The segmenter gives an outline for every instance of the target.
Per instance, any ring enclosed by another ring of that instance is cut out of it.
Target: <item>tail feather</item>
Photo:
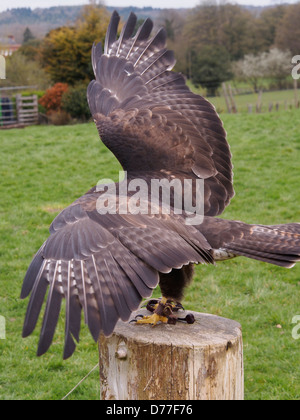
[[[300,224],[296,223],[280,225],[271,225],[267,226],[261,225],[251,225],[237,221],[230,221],[217,218],[213,218],[207,217],[204,221],[198,228],[208,241],[213,249],[226,251],[229,256],[243,256],[287,268],[293,267],[295,263],[300,261]]]
[[[231,246],[227,248],[227,251],[236,255],[237,256],[244,256],[249,258],[258,260],[264,262],[282,267],[288,268],[292,268],[296,262],[300,261],[300,256],[277,254],[273,254],[265,252],[261,252],[257,250],[250,250],[246,248]]]
[[[280,266],[290,268],[294,266],[296,262],[300,261],[300,224],[296,224],[269,226],[253,225],[244,225],[243,235],[238,239],[234,239],[232,242],[224,244],[227,251],[235,253],[237,255],[241,255]]]

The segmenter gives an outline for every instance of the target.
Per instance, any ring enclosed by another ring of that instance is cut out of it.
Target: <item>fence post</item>
[[[298,90],[297,89],[297,79],[294,79],[294,83],[293,81],[294,87],[294,91],[295,107],[298,108],[299,108]]]
[[[16,111],[17,121],[19,125],[21,122],[21,112],[20,114],[22,102],[21,101],[21,94],[17,94],[16,97]]]
[[[227,108],[228,113],[231,113],[231,107],[228,99],[228,95],[226,87],[226,84],[224,83],[222,83],[222,87],[225,100],[225,101]]]
[[[17,118],[18,124],[22,124],[26,125],[35,124],[38,122],[38,102],[37,95],[28,96],[28,97],[17,94],[16,97],[16,102]]]
[[[231,104],[231,108],[233,113],[237,113],[237,107],[235,102],[234,97],[232,90],[230,83],[228,87],[229,93]]]
[[[262,104],[262,90],[260,90],[258,96],[256,107],[256,112],[259,113],[261,112]]]
[[[99,341],[99,355],[101,398],[105,400],[151,400],[155,399],[176,400],[242,400],[244,396],[243,351],[241,327],[237,322],[217,316],[193,312],[196,322],[190,325],[179,322],[175,325],[160,324],[153,327],[149,325],[137,325],[119,321],[112,336],[108,337],[101,335]],[[138,313],[146,314],[147,310],[139,310],[131,315],[133,317]]]

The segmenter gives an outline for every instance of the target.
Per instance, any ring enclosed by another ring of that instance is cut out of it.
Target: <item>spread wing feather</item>
[[[62,273],[61,278],[62,282],[63,292],[66,302],[65,327],[65,336],[64,355],[64,359],[66,359],[72,355],[75,350],[76,346],[74,339],[79,343],[79,338],[81,318],[81,307],[79,299],[77,292],[76,285],[74,281],[73,266],[71,260],[67,261],[61,261],[61,269]]]
[[[22,290],[21,294],[21,298],[25,298],[31,293],[30,299],[28,305],[24,323],[23,332],[23,337],[30,335],[34,329],[36,325],[41,308],[44,300],[48,285],[47,273],[46,262],[47,262],[43,257],[41,260],[38,252],[34,258],[35,264],[39,264],[38,274],[35,277],[32,271],[30,274],[31,265],[27,272],[27,279],[30,278],[33,280],[30,285],[24,281]]]
[[[59,279],[59,261],[50,261],[48,269],[48,281],[50,285],[48,293],[46,306],[41,330],[39,343],[38,348],[37,355],[41,355],[45,353],[48,349],[53,339],[54,334],[58,319],[60,311],[61,303],[62,299],[61,286]]]
[[[88,87],[88,103],[102,140],[118,159],[126,171],[165,170],[175,173],[180,172],[187,176],[195,176],[206,180],[205,185],[205,214],[212,216],[220,214],[229,203],[233,196],[231,155],[223,126],[213,106],[207,101],[189,90],[182,75],[171,71],[175,63],[174,54],[165,48],[167,32],[163,29],[149,39],[153,25],[151,20],[147,19],[139,29],[136,35],[132,37],[137,18],[132,13],[117,40],[118,14],[114,11],[108,31],[103,55],[99,44],[93,46],[92,57],[95,79]]]
[[[66,299],[64,359],[71,356],[79,339],[82,312],[93,338],[97,340],[101,331],[107,336],[112,333],[119,318],[127,321],[132,311],[137,309],[142,299],[150,296],[158,283],[160,273],[167,273],[193,263],[214,263],[214,251],[225,251],[226,256],[242,255],[288,268],[300,260],[300,224],[265,226],[253,225],[211,217],[220,214],[233,196],[231,155],[223,126],[213,106],[203,98],[190,92],[182,75],[171,71],[175,63],[174,54],[165,48],[166,34],[163,29],[150,38],[153,22],[148,18],[133,37],[137,18],[132,13],[117,40],[119,15],[114,11],[108,30],[103,53],[101,43],[92,47],[92,64],[95,76],[88,89],[88,102],[102,140],[132,176],[138,174],[144,179],[154,174],[161,178],[167,175],[205,179],[204,202],[205,215],[203,223],[196,227],[185,224],[184,216],[173,214],[99,214],[95,208],[99,195],[94,188],[60,213],[50,226],[50,236],[36,254],[26,273],[20,298],[30,296],[23,328],[23,337],[30,335],[36,326],[44,301],[47,295],[38,348],[38,355],[45,353],[51,344],[61,309],[62,298]]]
[[[142,299],[151,295],[159,280],[159,272],[170,272],[172,268],[179,268],[192,262],[213,263],[209,245],[203,236],[192,226],[185,226],[178,216],[162,220],[160,215],[99,215],[96,209],[96,203],[99,193],[88,193],[63,211],[53,222],[50,229],[51,235],[38,252],[28,270],[22,290],[22,299],[31,293],[23,330],[23,337],[28,336],[35,328],[47,290],[48,290],[37,355],[45,353],[51,344],[60,313],[62,299],[66,299],[65,312],[65,335],[64,358],[70,357],[74,351],[79,337],[82,310],[84,315],[84,320],[96,342],[101,331],[106,335],[111,334],[118,319],[127,320],[132,312],[138,308]]]

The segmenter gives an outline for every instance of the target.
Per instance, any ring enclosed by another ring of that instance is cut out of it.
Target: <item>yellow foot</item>
[[[168,318],[163,316],[161,316],[155,313],[153,313],[153,314],[149,316],[145,316],[142,318],[136,321],[137,324],[152,324],[153,326],[157,324],[158,322],[167,323],[168,323]]]

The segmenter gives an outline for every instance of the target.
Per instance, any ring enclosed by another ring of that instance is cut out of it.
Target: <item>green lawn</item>
[[[291,107],[295,107],[295,95],[294,90],[290,89],[291,90],[269,91],[263,92],[261,98],[261,112],[269,112],[269,107],[272,103],[272,112],[276,112],[276,104],[278,104],[278,110],[281,111],[287,109]],[[252,107],[252,113],[256,113],[256,105],[258,101],[259,94],[255,93],[247,94],[234,95],[234,98],[238,112],[249,113],[249,107],[253,106]],[[224,97],[222,96],[220,97],[211,98],[211,100],[220,113],[227,112],[227,109]],[[298,101],[300,98],[300,93],[298,93]]]
[[[58,211],[84,193],[101,178],[118,178],[119,165],[109,151],[100,143],[96,129],[92,123],[61,127],[31,127],[20,130],[0,131],[1,161],[0,216],[0,314],[6,318],[6,340],[0,340],[0,399],[61,399],[98,363],[98,350],[86,327],[82,328],[81,341],[73,357],[66,361],[62,361],[64,323],[62,318],[53,343],[48,353],[40,358],[35,357],[38,339],[39,327],[30,338],[22,339],[21,332],[27,301],[20,301],[19,296],[24,275],[33,255],[48,235],[48,227]],[[300,340],[292,339],[292,318],[300,312],[299,290],[300,284],[300,264],[290,271],[243,258],[227,262],[219,263],[217,267],[197,267],[195,282],[186,293],[185,306],[189,309],[212,313],[239,321],[243,326],[245,371],[245,399],[300,399]],[[254,115],[222,115],[233,154],[236,196],[223,216],[253,223],[280,223],[296,221],[300,222],[300,175],[299,171],[300,153],[300,110]],[[68,399],[97,399],[99,395],[99,379],[97,369]]]
[[[293,89],[288,90],[268,91],[263,91],[261,99],[261,112],[265,113],[269,111],[269,107],[271,103],[273,106],[271,111],[276,113],[276,104],[278,104],[278,110],[280,111],[296,107],[295,106],[295,93]],[[236,104],[237,109],[239,113],[249,113],[249,106],[252,106],[252,113],[256,113],[256,105],[258,101],[259,93],[250,93],[248,94],[244,94],[234,95],[234,100]],[[222,89],[219,89],[221,96],[214,97],[208,98],[215,106],[219,113],[227,113],[227,108],[225,100]],[[205,94],[203,88],[196,88],[190,84],[190,88],[195,92],[201,95]],[[298,88],[298,92],[297,96],[299,102],[300,99],[300,91]],[[226,85],[228,86],[228,82]]]

